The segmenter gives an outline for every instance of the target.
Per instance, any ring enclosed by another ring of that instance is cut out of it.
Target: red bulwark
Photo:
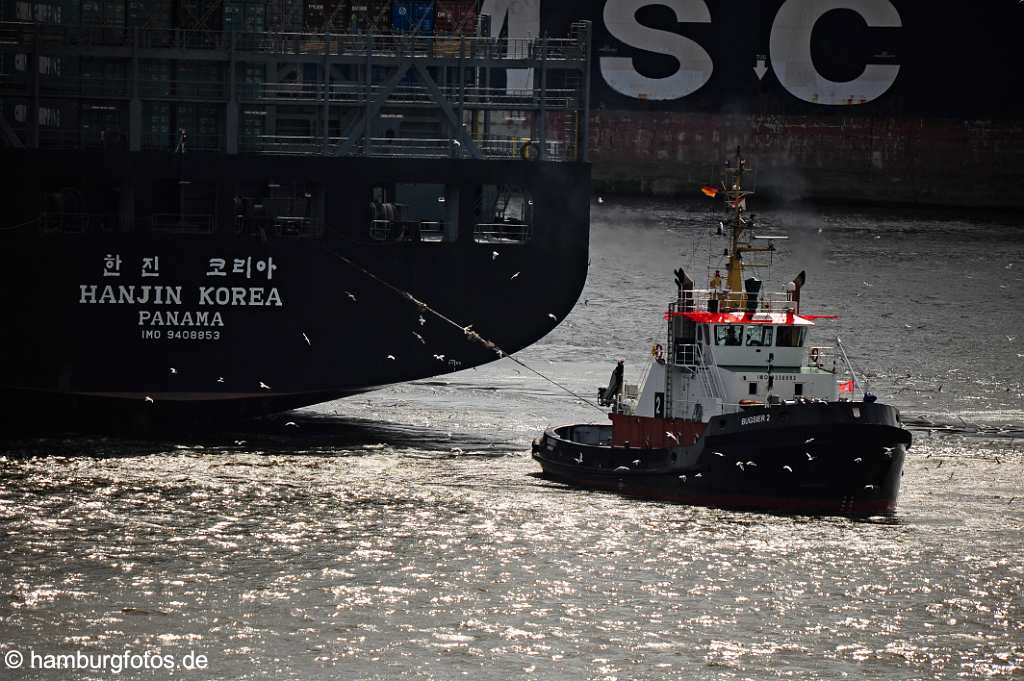
[[[645,448],[669,448],[677,445],[690,445],[697,441],[704,431],[705,423],[680,419],[667,419],[617,414],[609,414],[613,424],[612,447],[624,447],[628,443],[630,447]],[[675,435],[675,441],[667,433]]]

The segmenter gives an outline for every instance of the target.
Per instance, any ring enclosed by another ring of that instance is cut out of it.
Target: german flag
[[[703,194],[714,199],[720,190],[716,187],[708,185],[703,185],[700,189]]]

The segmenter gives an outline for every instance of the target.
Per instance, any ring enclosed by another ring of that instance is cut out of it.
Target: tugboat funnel
[[[759,294],[762,283],[759,279],[752,277],[745,280],[744,284],[746,295],[746,299],[745,312],[749,314],[756,312],[758,305]]]

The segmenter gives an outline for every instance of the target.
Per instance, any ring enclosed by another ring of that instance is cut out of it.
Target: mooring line
[[[470,340],[480,344],[496,353],[499,358],[507,358],[527,370],[586,404],[606,415],[607,411],[591,401],[530,366],[521,360],[504,351],[493,342],[484,338],[478,333],[472,329],[472,324],[464,326],[417,298],[409,292],[387,281],[348,258],[330,249],[326,249],[329,253],[373,280],[415,304],[419,309],[427,311],[451,326],[460,330]]]

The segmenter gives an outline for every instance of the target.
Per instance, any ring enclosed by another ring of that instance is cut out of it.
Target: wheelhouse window
[[[534,216],[534,202],[531,195],[525,188],[511,185],[483,185],[478,191],[475,209],[474,241],[478,243],[524,243],[530,240]]]
[[[743,335],[743,325],[717,325],[715,328],[715,344],[719,346],[741,346]]]
[[[749,347],[766,347],[772,345],[773,337],[773,327],[769,326],[748,325],[745,330],[745,345]]]
[[[778,326],[776,345],[779,347],[803,347],[807,333],[806,327],[788,326]]]
[[[392,185],[378,185],[371,188],[369,211],[370,224],[369,231],[370,238],[375,241],[402,241],[439,243],[456,241],[458,233],[459,188],[433,183],[399,183]]]

